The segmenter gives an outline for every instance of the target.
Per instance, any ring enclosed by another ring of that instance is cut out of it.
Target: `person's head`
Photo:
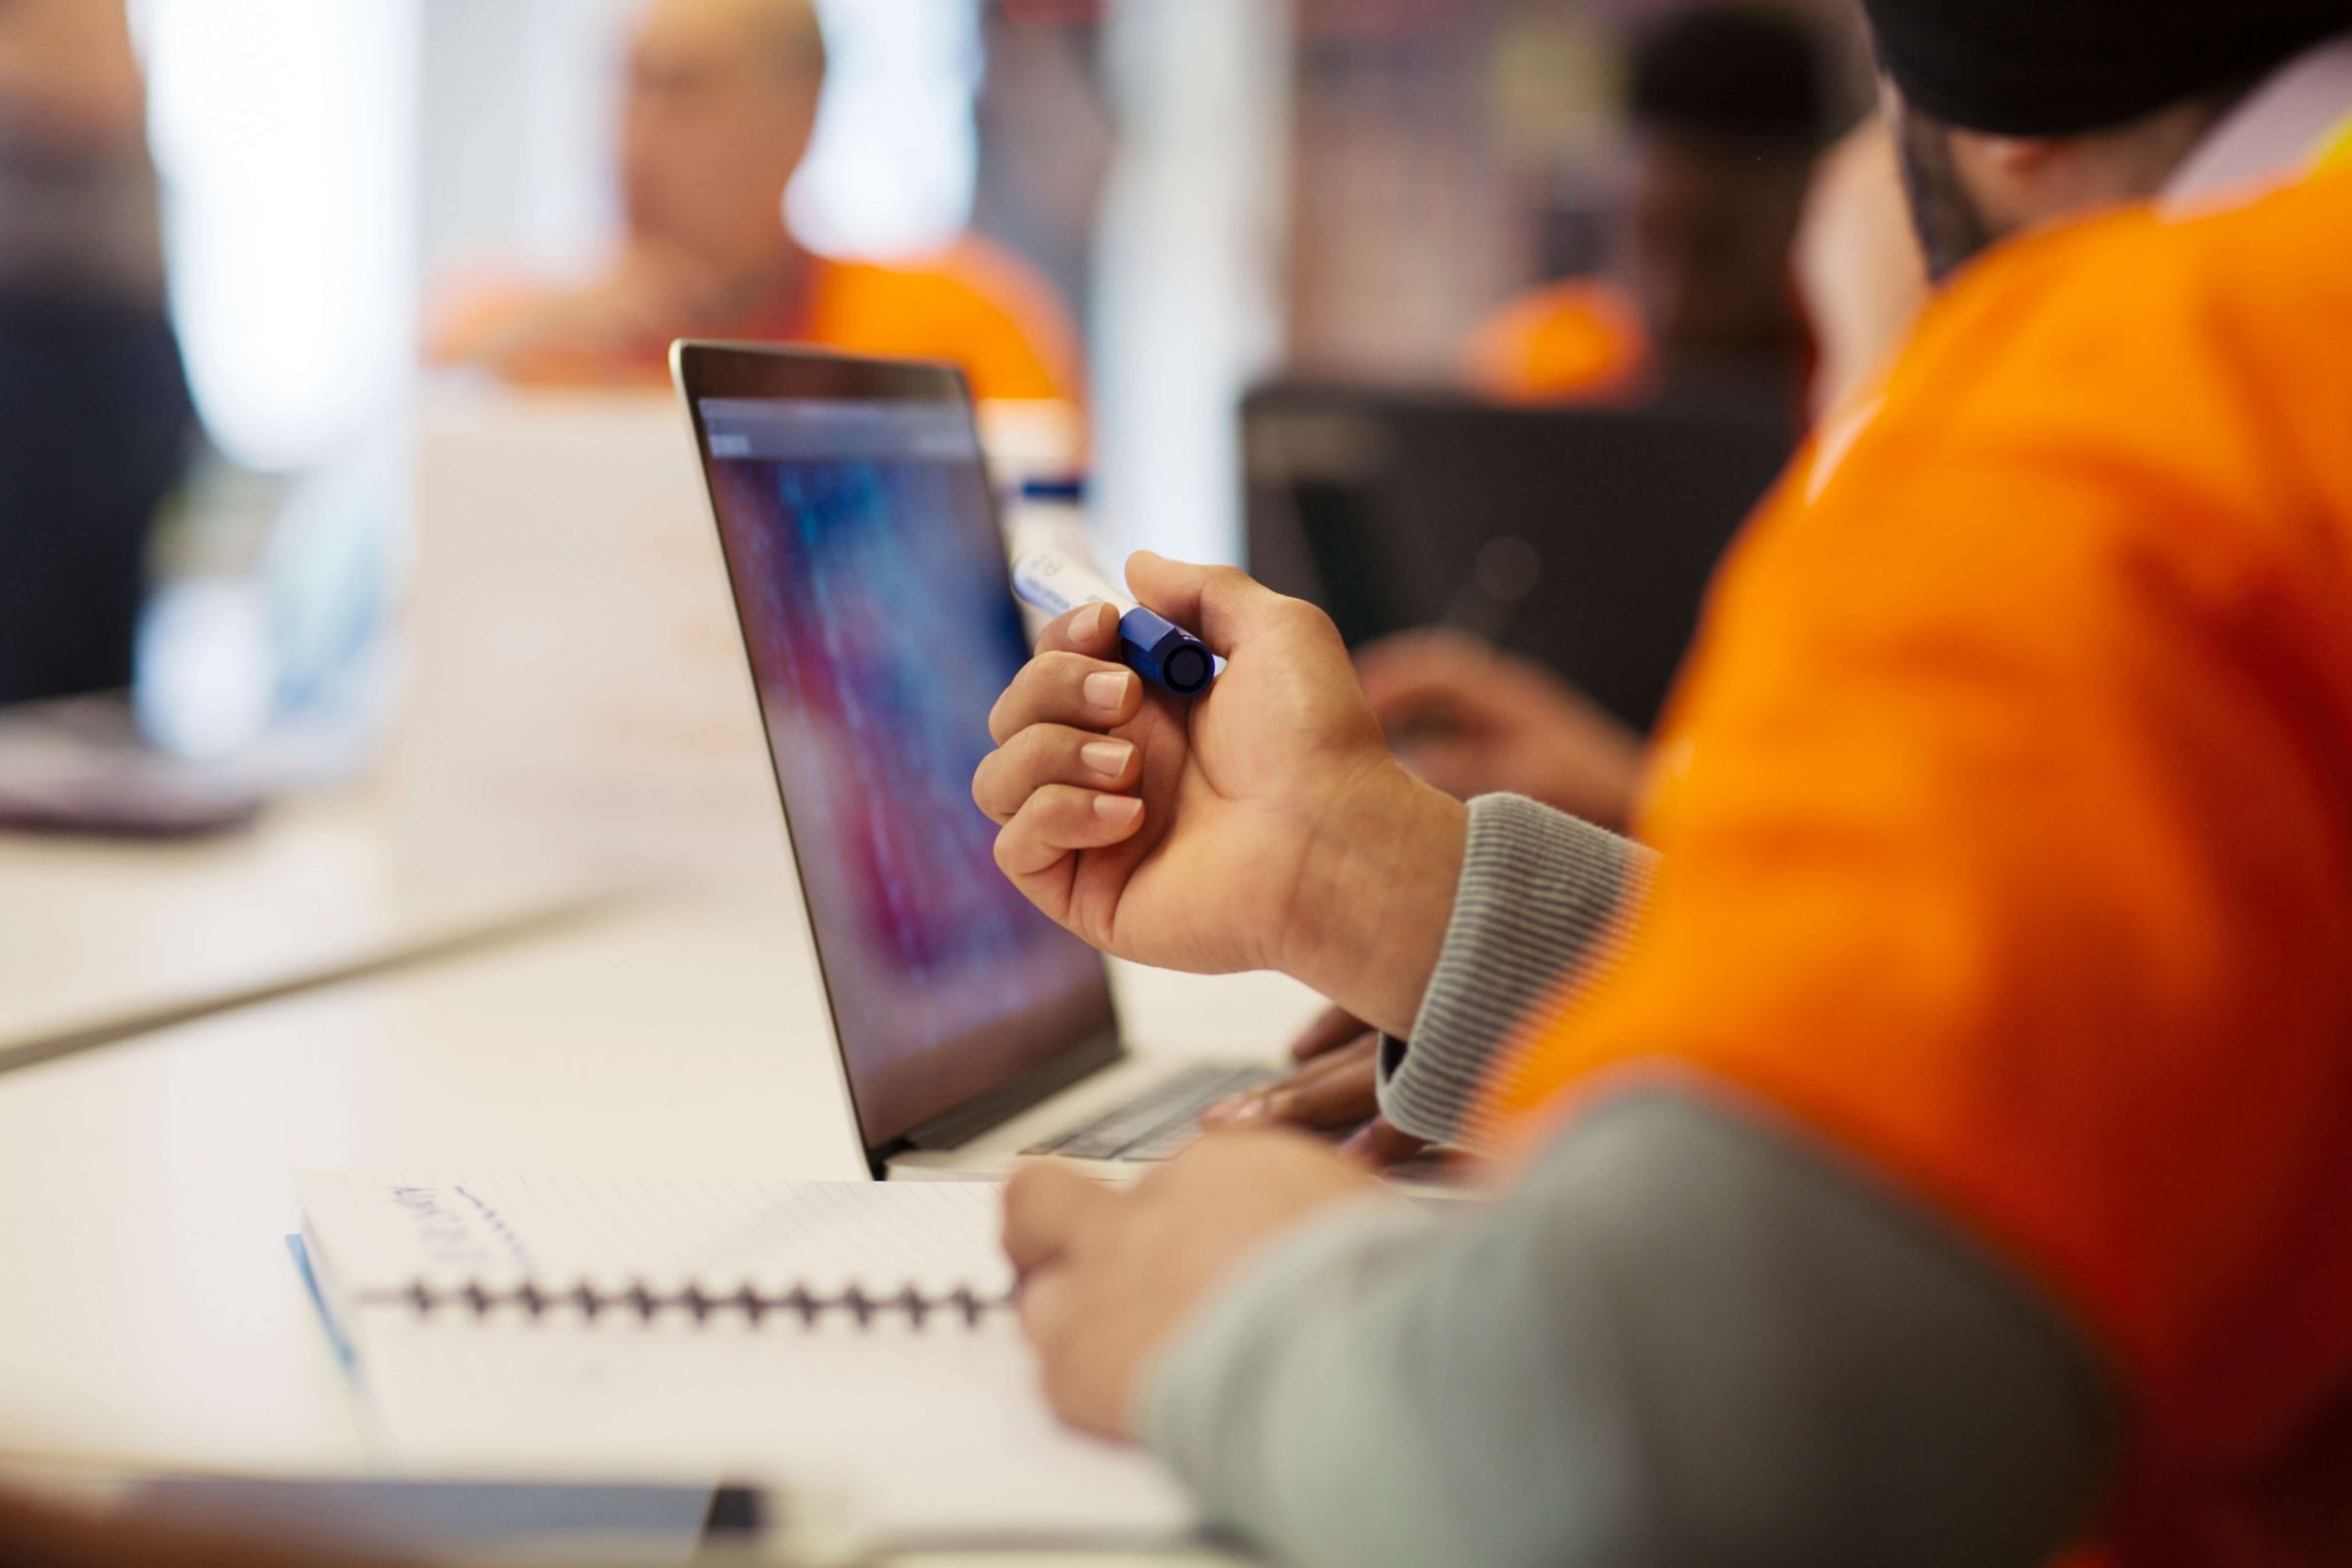
[[[2154,195],[2215,122],[2266,72],[2312,43],[2352,26],[2352,6],[2339,0],[1863,0],[1871,19],[1916,226],[1934,275],[1945,276],[1992,243],[2023,229],[2085,210]]]
[[[630,49],[622,144],[623,198],[630,232],[635,238],[672,245],[722,271],[733,272],[771,256],[783,239],[783,195],[810,141],[824,74],[825,50],[811,0],[648,0]]]
[[[1820,45],[1804,25],[1753,5],[1709,4],[1681,12],[1638,40],[1632,67],[1631,109],[1637,155],[1626,240],[1628,277],[1662,354],[1669,358],[1745,353],[1782,344],[1793,333],[1789,260],[1811,171],[1831,119]]]

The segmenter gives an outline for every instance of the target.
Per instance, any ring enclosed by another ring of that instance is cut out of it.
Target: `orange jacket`
[[[854,354],[951,361],[963,368],[977,399],[1083,401],[1078,346],[1064,311],[1049,286],[1014,259],[981,241],[969,238],[919,265],[894,266],[813,260],[810,285],[795,307],[703,332],[686,324],[622,346],[532,341],[499,352],[493,368],[508,380],[537,386],[666,385],[668,341],[677,335],[705,335],[806,344]],[[463,308],[436,336],[431,357],[444,364],[470,361],[543,303],[544,291],[511,287],[489,291]]]
[[[1754,524],[1720,583],[1659,749],[1640,834],[1666,857],[1627,966],[1504,1070],[1496,1097],[1531,1131],[1627,1079],[1669,1070],[1804,1126],[2016,1265],[2102,1346],[2131,1403],[2125,1470],[2098,1543],[2125,1564],[2352,1561],[2352,172],[2332,172],[2233,210],[2176,221],[2138,208],[2004,246],[1936,306],[1860,430],[1832,426]]]

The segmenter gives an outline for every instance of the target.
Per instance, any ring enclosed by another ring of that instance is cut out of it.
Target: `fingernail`
[[[1135,797],[1111,795],[1098,795],[1094,803],[1094,809],[1099,816],[1109,822],[1120,824],[1132,823],[1143,810],[1143,803]]]
[[[1103,671],[1087,676],[1083,684],[1084,693],[1089,703],[1102,710],[1116,712],[1123,705],[1133,676],[1125,671]]]
[[[1081,749],[1082,759],[1090,768],[1107,777],[1115,777],[1124,771],[1134,748],[1126,742],[1099,741],[1086,744]]]

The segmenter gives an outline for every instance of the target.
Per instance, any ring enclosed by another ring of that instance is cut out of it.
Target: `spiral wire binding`
[[[664,1311],[683,1310],[701,1327],[714,1318],[738,1316],[755,1329],[770,1316],[798,1320],[802,1327],[813,1329],[829,1314],[847,1313],[861,1330],[883,1316],[899,1315],[919,1331],[933,1315],[960,1317],[964,1328],[977,1330],[989,1315],[1014,1309],[1018,1294],[984,1298],[963,1285],[942,1296],[929,1295],[911,1284],[893,1295],[875,1296],[853,1284],[837,1295],[818,1294],[798,1283],[781,1295],[764,1293],[749,1280],[732,1293],[711,1294],[693,1282],[673,1294],[654,1291],[642,1278],[620,1292],[604,1291],[585,1279],[568,1291],[550,1293],[531,1280],[507,1290],[487,1287],[477,1278],[456,1287],[438,1287],[419,1277],[404,1288],[362,1293],[358,1300],[364,1306],[403,1306],[425,1318],[447,1309],[465,1310],[478,1320],[503,1307],[518,1307],[535,1323],[552,1310],[571,1307],[590,1325],[607,1314],[650,1324]]]

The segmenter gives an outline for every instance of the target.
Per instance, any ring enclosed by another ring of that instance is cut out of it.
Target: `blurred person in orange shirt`
[[[683,335],[788,341],[860,354],[951,360],[963,368],[979,399],[1080,401],[1082,377],[1075,336],[1053,290],[1014,259],[972,236],[916,265],[884,266],[818,258],[794,241],[783,220],[785,192],[809,148],[825,74],[825,43],[810,0],[649,0],[630,49],[621,165],[626,240],[603,274],[581,288],[514,284],[477,292],[450,314],[428,345],[434,363],[482,367],[516,384],[591,386],[664,383],[668,342]]]
[[[1822,43],[1806,25],[1781,12],[1749,4],[1709,4],[1683,11],[1641,36],[1634,51],[1629,97],[1634,155],[1629,192],[1617,227],[1624,282],[1577,277],[1541,287],[1505,305],[1475,336],[1467,358],[1471,382],[1491,396],[1510,402],[1632,401],[1686,384],[1768,388],[1767,395],[1797,398],[1810,368],[1810,334],[1790,277],[1790,258],[1814,163],[1831,122]]]
[[[1711,4],[1686,10],[1641,36],[1634,51],[1630,99],[1636,160],[1619,238],[1627,283],[1578,277],[1542,287],[1507,305],[1479,331],[1469,355],[1473,385],[1507,402],[1640,401],[1674,390],[1800,403],[1816,368],[1810,318],[1820,317],[1835,373],[1843,378],[1875,330],[1881,351],[1892,345],[1869,304],[1904,293],[1900,261],[1891,286],[1865,290],[1884,273],[1878,255],[1849,263],[1850,232],[1882,233],[1890,219],[1919,274],[1889,158],[1877,188],[1864,188],[1879,168],[1845,147],[1815,168],[1833,113],[1821,39],[1805,24],[1759,6]],[[1417,771],[1458,796],[1511,790],[1614,828],[1631,816],[1642,738],[1553,672],[1451,631],[1404,632],[1362,650],[1358,675],[1385,728],[1413,736],[1407,759]],[[1809,281],[1830,285],[1827,297],[1800,296],[1793,265],[1801,228],[1811,231]]]
[[[1650,762],[1639,847],[1520,799],[1454,802],[1394,764],[1326,617],[1234,573],[1137,556],[1132,586],[1229,659],[1210,699],[1181,707],[1148,695],[1114,662],[1107,617],[1065,617],[1000,704],[974,795],[1003,825],[999,862],[1045,912],[1110,953],[1175,968],[1280,967],[1383,1028],[1381,1102],[1405,1132],[1483,1144],[1510,1161],[1512,1189],[1491,1209],[1433,1217],[1295,1134],[1212,1138],[1127,1192],[1044,1164],[1015,1178],[1005,1227],[1048,1396],[1075,1423],[1152,1444],[1217,1521],[1298,1563],[2100,1563],[2120,1567],[2352,1562],[2352,13],[2338,0],[1868,0],[1922,246],[1945,287],[1874,395],[1824,428],[1735,550]],[[1077,755],[1108,733],[1135,754],[1106,781]]]

